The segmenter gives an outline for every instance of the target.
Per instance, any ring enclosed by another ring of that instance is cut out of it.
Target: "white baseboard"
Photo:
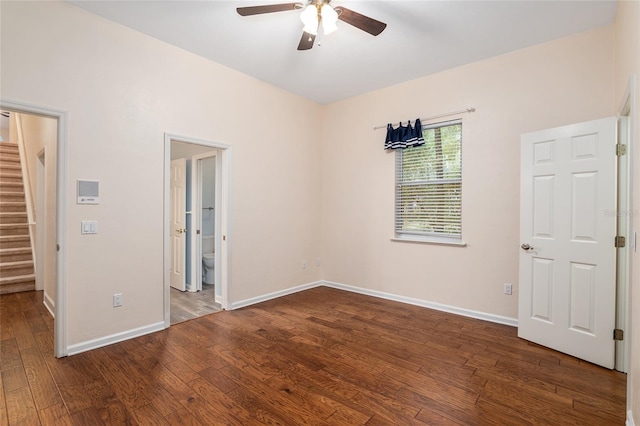
[[[295,293],[301,291],[321,286],[325,286],[338,289],[380,298],[432,309],[454,314],[501,324],[517,327],[518,323],[517,319],[453,306],[392,294],[329,281],[318,281],[263,295],[232,303],[229,309],[232,310]]]
[[[271,293],[235,302],[231,303],[229,309],[232,310],[244,307],[258,303],[270,300],[287,295],[299,292],[305,290],[317,287],[323,285],[323,281],[318,281],[310,283]]]
[[[156,323],[107,336],[68,346],[67,349],[67,353],[69,356],[95,349],[119,342],[148,334],[165,329],[164,321]]]
[[[627,415],[626,426],[635,426],[634,417],[633,419],[633,414],[632,410],[628,410]]]
[[[215,299],[214,297],[215,302],[221,305],[222,303],[222,296],[220,295],[215,295]]]
[[[55,317],[55,303],[47,293],[45,291],[44,295],[43,302],[44,305],[52,316],[54,319]]]
[[[516,327],[518,326],[518,322],[517,318],[513,318],[452,306],[393,294],[384,292],[357,287],[328,281],[322,281],[320,285],[357,293],[399,302],[423,307],[463,316]]]
[[[437,303],[354,286],[328,281],[317,281],[235,302],[230,305],[229,310],[237,309],[320,286],[324,286],[384,299],[432,309],[463,316],[511,326],[518,326],[517,318],[511,318],[468,309],[451,306]],[[98,348],[165,329],[165,321],[111,335],[72,345],[67,348],[68,355],[72,355]],[[631,411],[628,414],[627,426],[635,426]],[[50,298],[49,303],[53,304]]]

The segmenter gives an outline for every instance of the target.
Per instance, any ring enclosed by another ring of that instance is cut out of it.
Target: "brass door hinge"
[[[617,248],[621,248],[625,247],[626,243],[626,240],[624,236],[616,236],[615,239],[614,246]]]
[[[622,341],[623,339],[623,330],[619,329],[614,329],[613,334],[613,339],[616,341]]]
[[[619,156],[625,155],[627,152],[627,145],[621,144],[616,144],[616,155]]]

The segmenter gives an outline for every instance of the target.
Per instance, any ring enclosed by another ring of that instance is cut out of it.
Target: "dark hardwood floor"
[[[249,425],[253,424],[378,425],[485,425],[624,425],[625,416],[626,376],[518,339],[514,328],[351,293],[320,287],[234,311],[225,311],[184,322],[163,331],[62,359],[53,358],[53,321],[42,304],[42,292],[28,292],[0,296],[0,425],[60,424],[81,425],[120,424],[161,425]]]

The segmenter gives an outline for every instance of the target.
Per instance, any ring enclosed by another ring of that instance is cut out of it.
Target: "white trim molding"
[[[477,319],[516,327],[518,326],[518,322],[517,318],[513,318],[462,308],[414,298],[373,290],[363,288],[344,284],[327,281],[322,281],[322,285],[329,287],[380,298],[432,309],[445,312]]]
[[[232,303],[229,309],[237,309],[309,289],[317,287],[323,286],[379,298],[413,305],[458,315],[505,325],[517,327],[518,323],[517,318],[513,318],[457,307],[408,297],[334,282],[322,280],[259,296]]]
[[[55,303],[51,298],[46,292],[44,292],[43,303],[44,305],[55,320]]]
[[[628,410],[627,415],[626,426],[635,426],[634,417],[633,419],[633,414],[632,410]]]
[[[130,339],[166,329],[164,321],[163,321],[152,324],[103,337],[91,340],[68,346],[67,351],[69,356],[77,354],[109,345]]]

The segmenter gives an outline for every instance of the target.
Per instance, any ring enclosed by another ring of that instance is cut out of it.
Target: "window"
[[[461,243],[462,167],[461,157],[462,135],[462,122],[458,120],[423,126],[424,145],[396,151],[396,190],[395,213],[395,230],[397,238],[422,239],[427,241]]]

